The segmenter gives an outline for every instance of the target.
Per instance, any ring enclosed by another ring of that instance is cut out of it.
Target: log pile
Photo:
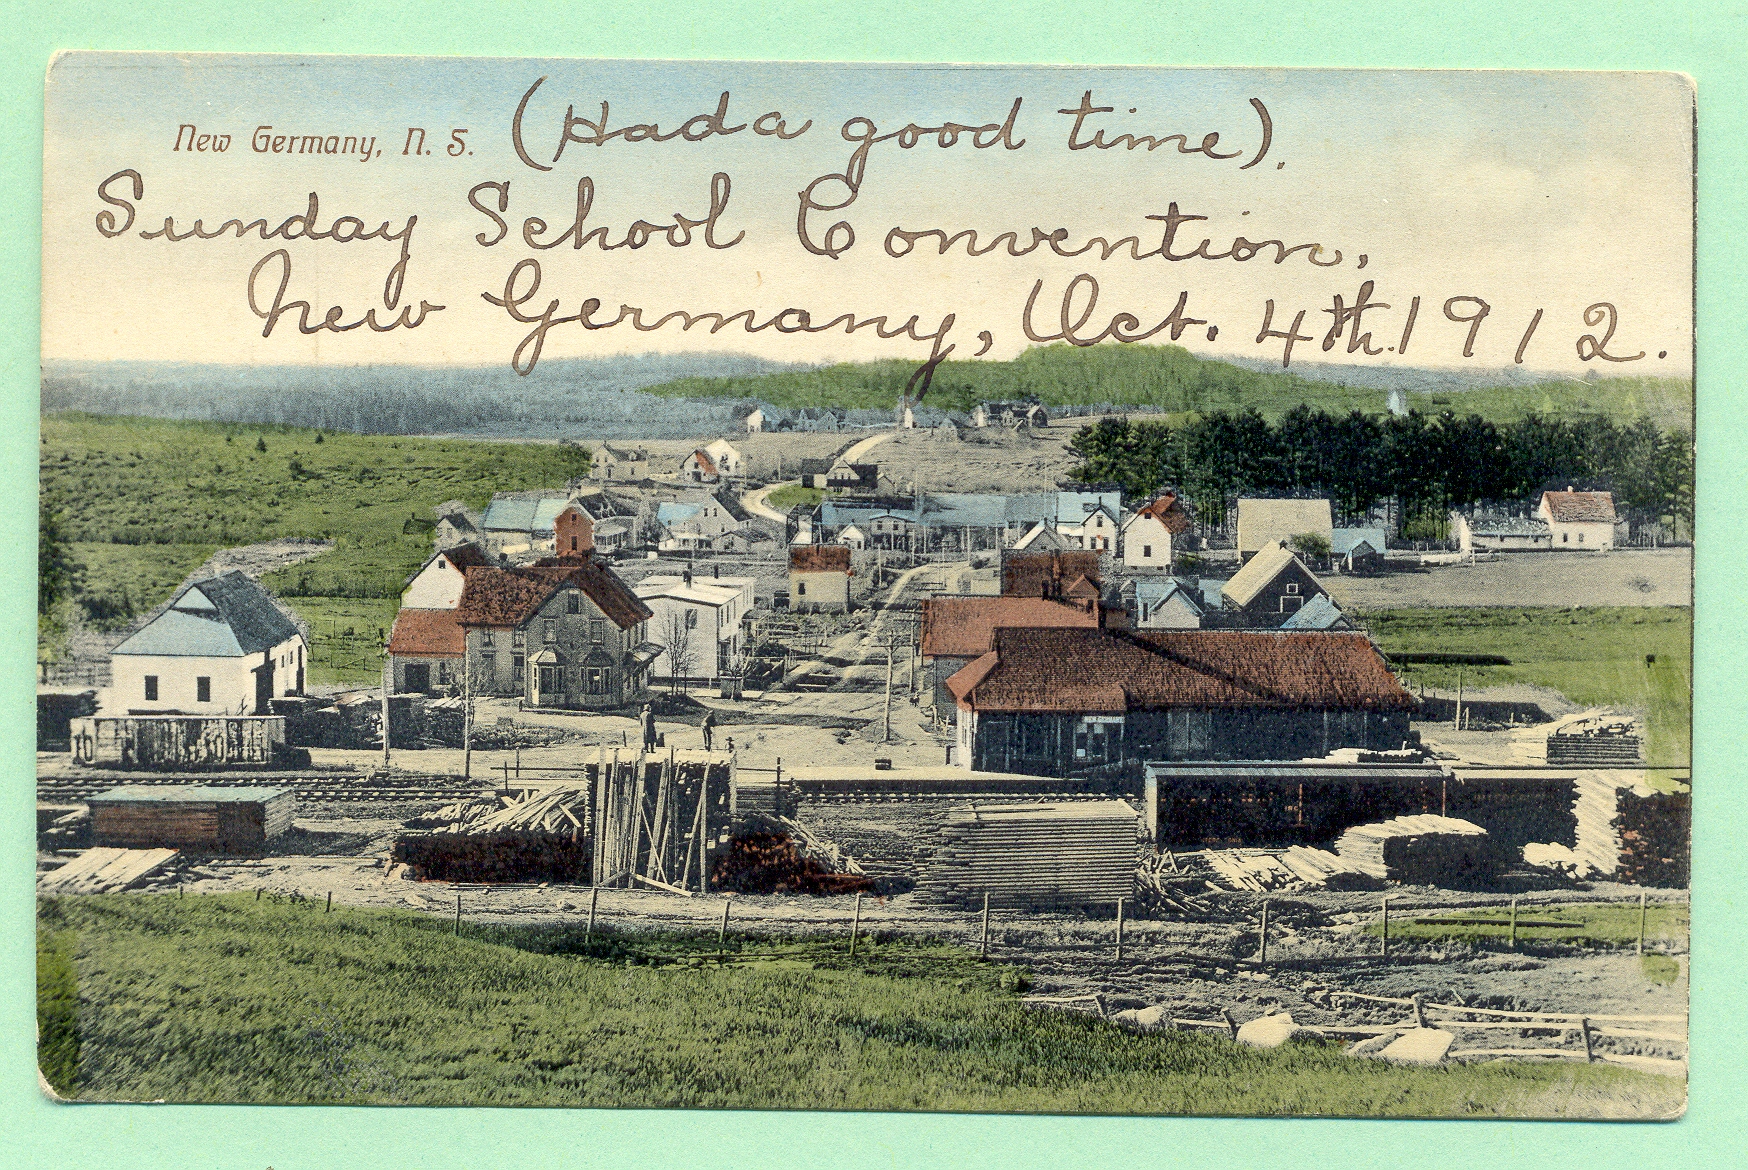
[[[835,872],[816,858],[808,856],[795,840],[783,833],[754,832],[736,836],[715,859],[712,880],[716,888],[751,894],[791,894],[832,895],[874,891],[874,881],[862,874]]]
[[[515,831],[403,834],[394,843],[392,860],[408,866],[408,876],[414,879],[477,883],[521,883],[528,882],[587,883],[591,853],[587,838],[576,839],[570,833],[519,830]]]
[[[1467,821],[1430,815],[1396,817],[1378,824],[1357,826],[1344,832],[1335,845],[1343,866],[1382,880],[1441,886],[1468,884],[1491,874],[1499,863],[1487,831]]]
[[[1691,793],[1652,793],[1644,796],[1630,789],[1620,793],[1617,822],[1621,846],[1617,879],[1629,883],[1675,888],[1689,885],[1691,832]]]
[[[940,825],[938,845],[915,889],[924,900],[963,905],[979,904],[987,892],[991,906],[1006,907],[1106,904],[1135,895],[1138,817],[1134,810],[1120,800],[1055,804],[980,805],[950,812]]]

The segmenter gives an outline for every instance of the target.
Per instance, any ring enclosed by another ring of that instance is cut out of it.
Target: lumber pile
[[[1573,852],[1579,864],[1593,876],[1611,880],[1619,867],[1622,843],[1617,823],[1620,786],[1615,775],[1591,771],[1580,775],[1575,786],[1573,813],[1575,824]]]
[[[176,850],[167,848],[133,849],[99,847],[86,850],[59,868],[39,875],[38,892],[45,894],[82,894],[119,892],[142,882],[168,865],[178,854]]]
[[[516,831],[402,834],[394,841],[392,861],[408,866],[408,876],[413,879],[477,883],[519,883],[530,882],[587,883],[589,874],[590,846],[587,838],[577,839],[570,832]]]
[[[1633,767],[1643,765],[1643,742],[1636,725],[1630,720],[1597,716],[1564,723],[1547,737],[1546,760],[1549,765],[1588,767]]]
[[[874,891],[874,882],[863,874],[836,872],[816,858],[807,855],[797,842],[784,833],[752,832],[736,836],[715,858],[712,881],[715,888],[751,894],[792,894],[831,895]]]
[[[486,833],[528,831],[583,836],[589,832],[591,784],[585,783],[558,786],[511,803],[495,811],[486,811],[465,822],[465,832]]]
[[[922,899],[965,906],[980,902],[986,892],[992,906],[1017,907],[1106,903],[1135,896],[1138,816],[1128,804],[1115,800],[1042,804],[978,805],[949,812],[940,825],[937,848],[916,888]]]
[[[1353,872],[1354,867],[1332,852],[1300,846],[1293,846],[1282,850],[1254,849],[1207,850],[1202,856],[1229,889],[1258,892],[1326,887],[1333,875]]]
[[[1491,872],[1498,864],[1488,832],[1473,823],[1448,817],[1417,815],[1351,828],[1339,838],[1335,846],[1344,866],[1381,880],[1430,885],[1466,884]]]

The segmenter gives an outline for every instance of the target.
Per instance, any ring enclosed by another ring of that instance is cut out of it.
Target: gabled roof
[[[1095,551],[1079,551],[1023,552],[1015,554],[1010,550],[1002,557],[1002,591],[1004,595],[1028,597],[1057,596],[1078,578],[1085,577],[1094,583],[1101,580],[1099,566],[1100,554]]]
[[[1191,525],[1191,521],[1178,496],[1167,492],[1140,509],[1132,519],[1148,518],[1156,520],[1164,526],[1169,533],[1176,535],[1188,530]]]
[[[1617,520],[1611,492],[1561,491],[1548,491],[1543,493],[1542,502],[1553,522],[1578,523],[1591,522],[1612,524]]]
[[[1336,528],[1331,531],[1331,554],[1338,557],[1345,556],[1362,543],[1369,546],[1372,553],[1383,554],[1386,550],[1387,537],[1384,527],[1366,527],[1362,528]]]
[[[1000,627],[1096,627],[1099,622],[1098,608],[1035,597],[944,597],[922,601],[921,654],[926,657],[976,658],[989,650],[993,630]]]
[[[1171,598],[1174,594],[1178,595],[1199,614],[1203,611],[1203,598],[1199,590],[1193,590],[1177,579],[1169,578],[1140,578],[1133,581],[1133,594],[1137,607],[1155,608]]]
[[[1041,521],[1035,524],[1012,546],[1013,550],[1056,551],[1066,550],[1068,546],[1064,537],[1048,524]]]
[[[654,615],[616,574],[599,564],[591,561],[573,565],[468,569],[456,620],[461,626],[517,627],[530,620],[551,595],[567,585],[579,587],[620,629],[628,629]]]
[[[624,461],[648,461],[648,452],[641,448],[633,448],[602,442],[598,448],[599,453],[609,461],[617,462]]]
[[[833,466],[833,461],[828,458],[804,458],[799,463],[796,469],[797,476],[825,475],[829,473]]]
[[[564,492],[526,492],[522,493],[501,493],[493,498],[485,514],[482,526],[489,531],[512,532],[536,534],[552,533],[557,516],[569,505],[569,499]]]
[[[267,591],[241,571],[234,571],[188,584],[172,600],[167,608],[115,648],[112,654],[162,656],[233,657],[261,653],[299,636],[298,627],[282,612]]]
[[[397,614],[390,637],[389,650],[390,655],[421,657],[461,657],[465,652],[465,632],[456,619],[457,611],[449,609],[402,609]]]
[[[697,517],[702,509],[702,505],[677,501],[664,501],[657,505],[657,521],[665,526],[675,524]]]
[[[1226,601],[1241,608],[1248,605],[1261,591],[1282,573],[1295,565],[1308,579],[1316,580],[1294,554],[1279,543],[1274,543],[1257,552],[1223,587],[1222,594]]]
[[[1327,630],[1339,627],[1348,628],[1347,619],[1338,606],[1325,594],[1316,594],[1278,628],[1286,630]]]
[[[790,548],[790,572],[850,572],[852,567],[851,550],[847,547],[839,545],[807,545]]]
[[[696,449],[687,460],[696,460],[700,471],[705,474],[714,475],[720,474],[712,457],[704,449]]]
[[[1121,493],[1117,491],[1064,491],[1056,493],[1056,520],[1058,524],[1078,525],[1101,508],[1114,518],[1119,514],[1121,505]]]
[[[1408,710],[1415,704],[1365,634],[1226,631],[1124,631],[1056,627],[1052,629],[996,629],[991,651],[946,680],[955,697],[981,711],[1119,711],[1171,707],[1237,707]]]

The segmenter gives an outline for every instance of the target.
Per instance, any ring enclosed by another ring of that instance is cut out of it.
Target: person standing
[[[642,709],[640,718],[642,729],[643,747],[646,752],[653,751],[657,744],[656,722],[652,704],[646,703]]]
[[[713,732],[716,722],[716,717],[714,711],[707,711],[702,723],[703,744],[705,751],[711,751],[713,742]]]

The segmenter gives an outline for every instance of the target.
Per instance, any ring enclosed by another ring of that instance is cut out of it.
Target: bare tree
[[[694,660],[690,627],[687,620],[696,612],[683,608],[670,608],[658,631],[660,642],[667,656],[670,675],[670,690],[677,690],[684,686]]]

